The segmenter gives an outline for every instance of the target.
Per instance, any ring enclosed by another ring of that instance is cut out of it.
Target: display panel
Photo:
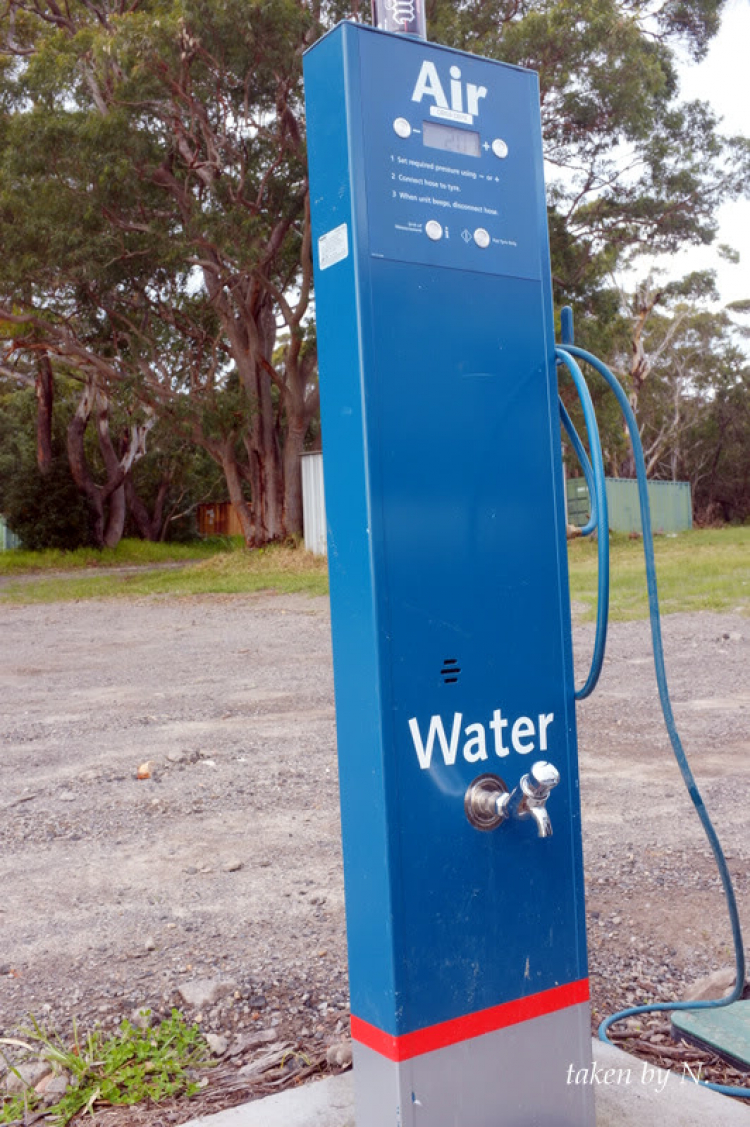
[[[426,147],[477,157],[481,157],[480,135],[476,132],[427,121],[423,121],[423,142]]]

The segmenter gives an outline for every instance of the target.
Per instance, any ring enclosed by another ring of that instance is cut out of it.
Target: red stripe
[[[496,1006],[399,1036],[389,1034],[352,1014],[351,1031],[353,1039],[395,1062],[401,1061],[554,1012],[589,1000],[589,987],[588,978],[578,981]]]

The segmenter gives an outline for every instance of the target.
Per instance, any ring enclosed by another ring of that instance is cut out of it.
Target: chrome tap
[[[560,773],[550,762],[540,761],[532,765],[529,772],[522,777],[517,788],[510,794],[503,795],[498,798],[498,812],[503,813],[504,817],[533,818],[536,824],[538,837],[550,837],[553,831],[546,804],[550,792],[560,781]]]
[[[510,793],[503,780],[494,775],[486,774],[475,779],[466,792],[464,804],[467,818],[474,827],[484,831],[494,829],[507,820],[533,818],[536,824],[538,837],[550,837],[553,831],[546,804],[550,791],[560,782],[560,773],[551,763],[538,760],[521,779],[518,786]]]

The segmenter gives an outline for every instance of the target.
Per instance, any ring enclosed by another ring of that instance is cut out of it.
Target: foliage
[[[599,293],[614,269],[645,249],[652,253],[675,251],[679,245],[710,243],[716,231],[715,210],[720,200],[745,194],[750,155],[747,138],[721,138],[715,117],[705,103],[680,103],[676,65],[678,50],[700,60],[718,28],[721,4],[710,0],[691,0],[678,4],[643,3],[634,6],[613,0],[488,0],[454,4],[440,1],[427,5],[432,38],[539,71],[545,156],[548,170],[553,273],[558,301],[575,299],[581,309],[596,315]]]
[[[19,536],[23,544],[32,550],[48,547],[66,551],[92,542],[88,510],[72,478],[65,453],[64,437],[59,411],[52,439],[52,463],[45,474],[38,467],[34,442],[34,427],[35,403],[33,393],[26,389],[0,389],[0,508],[10,529]]]
[[[589,349],[606,357],[627,393],[637,419],[649,477],[691,482],[696,519],[743,521],[750,515],[750,415],[747,392],[750,381],[750,366],[745,345],[746,332],[741,324],[746,303],[736,303],[723,311],[716,311],[714,281],[711,273],[695,273],[677,281],[661,282],[652,276],[644,280],[632,293],[620,293],[617,315],[593,334],[590,323],[584,323],[584,335],[600,336],[599,345],[588,342]],[[618,406],[602,380],[587,369],[601,434],[607,472],[612,476],[634,476],[632,451]],[[581,434],[582,415],[571,380],[562,372],[561,394]],[[571,474],[580,473],[569,450],[566,457]]]
[[[58,454],[53,460],[49,473],[42,474],[33,460],[27,460],[16,467],[12,477],[3,484],[1,505],[8,527],[17,535],[24,546],[32,551],[48,548],[66,551],[91,543],[91,533],[88,509],[71,476],[67,458]]]
[[[117,1034],[108,1038],[98,1028],[81,1039],[76,1030],[74,1045],[67,1047],[56,1034],[48,1032],[36,1022],[24,1034],[36,1051],[42,1049],[44,1058],[58,1070],[69,1074],[70,1080],[66,1092],[57,1103],[45,1110],[45,1119],[58,1127],[63,1127],[82,1111],[91,1112],[97,1104],[130,1105],[146,1100],[156,1102],[172,1096],[195,1094],[201,1087],[195,1077],[195,1069],[209,1065],[208,1049],[197,1026],[187,1026],[181,1014],[173,1009],[171,1016],[153,1028],[140,1029],[123,1020]],[[0,1113],[0,1123],[9,1123],[37,1104],[37,1097],[33,1094],[12,1099],[4,1097]]]
[[[311,322],[311,261],[301,82],[301,53],[323,30],[360,7],[312,0],[151,0],[137,6],[75,0],[63,9],[50,0],[10,0],[0,22],[0,218],[5,252],[0,267],[0,308],[8,326],[5,368],[18,372],[42,352],[77,375],[93,402],[105,395],[132,421],[144,407],[181,441],[198,444],[221,469],[248,544],[260,544],[301,530],[300,452],[315,426],[318,401],[315,334]],[[545,152],[552,175],[548,200],[556,300],[575,300],[581,317],[581,340],[622,328],[623,315],[613,298],[610,274],[645,249],[650,253],[713,239],[717,205],[746,191],[750,152],[744,138],[722,138],[706,105],[680,103],[675,64],[677,49],[701,58],[718,26],[721,0],[629,5],[620,0],[428,0],[431,38],[539,70]],[[107,502],[119,472],[114,461],[106,479]],[[89,496],[101,500],[102,480],[93,476]]]
[[[277,537],[301,525],[298,455],[317,404],[314,339],[303,323],[309,302],[311,276],[306,176],[300,122],[300,56],[314,22],[306,8],[293,2],[209,5],[159,2],[121,12],[103,1],[97,5],[71,5],[61,19],[56,5],[11,3],[5,30],[6,49],[16,60],[4,89],[9,106],[0,171],[0,222],[14,220],[0,284],[16,303],[5,312],[17,327],[9,357],[40,345],[75,369],[96,396],[118,385],[130,411],[140,401],[183,436],[201,445],[222,469],[249,543]],[[274,366],[277,321],[288,328],[288,343]]]
[[[317,409],[314,336],[308,322],[310,287],[309,221],[301,128],[300,52],[341,9],[298,2],[206,5],[163,0],[128,11],[100,5],[71,5],[63,18],[56,6],[12,0],[4,29],[8,64],[1,92],[9,109],[0,134],[0,214],[8,247],[0,282],[13,301],[5,310],[14,331],[7,351],[14,364],[40,346],[67,363],[99,398],[116,388],[127,416],[143,402],[181,442],[199,443],[220,467],[250,544],[299,529],[300,503],[296,461]],[[658,250],[711,239],[717,203],[744,191],[748,161],[747,142],[720,138],[706,106],[679,106],[674,65],[675,45],[686,45],[699,58],[717,26],[719,6],[713,1],[630,10],[612,0],[537,0],[535,4],[465,3],[457,6],[434,0],[428,13],[435,38],[539,69],[547,160],[559,173],[550,186],[550,223],[556,293],[577,298],[584,344],[599,336],[599,351],[614,356],[639,307],[625,313],[605,279],[639,249]],[[611,462],[623,457],[623,432],[606,425]],[[644,373],[630,370],[633,395]],[[93,483],[88,494],[100,501],[102,486]],[[155,505],[165,478],[150,489]]]

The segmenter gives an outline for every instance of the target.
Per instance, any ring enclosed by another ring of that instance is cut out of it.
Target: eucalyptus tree
[[[77,414],[79,431],[113,385],[182,428],[221,465],[248,543],[262,543],[302,527],[298,459],[317,401],[315,337],[308,322],[312,276],[305,158],[301,116],[300,59],[304,46],[319,30],[312,13],[296,2],[200,4],[72,4],[63,9],[50,2],[9,4],[4,23],[6,53],[0,211],[7,256],[0,268],[0,284],[6,296],[2,317],[19,327],[7,352],[34,350],[60,358],[80,372],[84,387]],[[280,359],[273,360],[280,326],[288,331]]]
[[[717,231],[716,210],[720,202],[746,194],[750,161],[750,144],[746,137],[722,137],[716,116],[706,103],[679,101],[678,61],[696,62],[703,58],[720,24],[722,0],[477,0],[453,4],[427,0],[435,38],[536,70],[539,74],[542,124],[547,172],[554,279],[559,300],[595,298],[610,273],[642,252],[668,254],[686,245],[711,243]]]
[[[703,519],[746,520],[750,512],[750,364],[731,305],[720,313],[694,302],[680,301],[656,314],[648,325],[646,346],[652,357],[653,373],[641,388],[639,421],[649,472],[662,479],[685,480],[691,482],[695,512]]]
[[[82,385],[79,409],[117,397],[139,426],[152,415],[204,449],[221,468],[250,546],[301,529],[299,456],[318,404],[301,69],[302,51],[341,16],[361,17],[357,6],[298,0],[7,0],[0,19],[0,318],[16,327],[4,347],[6,369],[23,355],[78,371]],[[432,38],[538,70],[549,184],[549,216],[556,297],[575,301],[589,319],[613,317],[609,274],[635,255],[713,239],[717,204],[745,192],[749,161],[747,140],[722,138],[707,106],[679,103],[676,51],[700,58],[719,24],[720,0],[669,0],[649,5],[607,0],[427,0]],[[583,320],[584,340],[607,332]]]

